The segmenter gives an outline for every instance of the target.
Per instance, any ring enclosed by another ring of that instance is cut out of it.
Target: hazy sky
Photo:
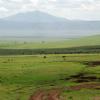
[[[100,0],[0,0],[0,17],[9,16],[13,14],[15,14],[21,12],[26,12],[31,11],[38,10],[52,14],[56,16],[59,16],[64,17],[70,19],[77,19],[94,20],[100,20]]]

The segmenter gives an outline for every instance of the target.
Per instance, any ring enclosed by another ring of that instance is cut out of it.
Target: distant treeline
[[[0,49],[0,55],[27,55],[42,54],[74,54],[89,53],[100,53],[100,45],[96,46],[85,46],[79,47],[65,48],[59,48],[45,49]]]

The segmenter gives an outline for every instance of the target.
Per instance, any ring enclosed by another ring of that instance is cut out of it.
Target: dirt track
[[[39,90],[32,95],[31,96],[29,100],[62,100],[60,97],[60,95],[63,89],[64,90],[80,90],[84,88],[87,89],[100,89],[100,84],[98,83],[83,83],[85,84],[75,85],[77,86],[72,86],[67,88],[61,89],[52,89],[47,91],[43,91]],[[96,97],[92,100],[100,100],[100,97]]]
[[[60,90],[56,89],[52,89],[54,90],[50,90],[49,92],[39,91],[35,93],[31,96],[29,100],[61,100],[59,99],[60,95]]]
[[[29,100],[44,100],[45,94],[45,92],[43,91],[38,91],[32,95]]]
[[[100,96],[96,97],[95,96],[93,100],[100,100]]]
[[[48,94],[48,100],[60,100],[60,90],[51,90]]]

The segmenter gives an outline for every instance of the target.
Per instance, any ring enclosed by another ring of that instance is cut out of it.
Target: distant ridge
[[[34,22],[38,23],[42,22],[46,23],[44,22],[63,22],[67,21],[67,19],[54,16],[47,13],[38,11],[33,11],[35,12],[20,13],[19,13],[15,15],[4,18],[5,19],[9,21],[13,21],[17,22],[15,21],[20,22]]]
[[[21,13],[11,16],[7,17],[3,19],[0,19],[0,36],[15,36],[13,35],[18,36],[27,36],[44,37],[51,37],[49,36],[54,37],[52,36],[57,37],[63,37],[70,38],[82,36],[91,35],[94,33],[96,34],[97,32],[99,35],[100,31],[100,21],[90,21],[70,20],[63,18],[58,17],[42,12],[38,11],[34,11],[32,12]]]

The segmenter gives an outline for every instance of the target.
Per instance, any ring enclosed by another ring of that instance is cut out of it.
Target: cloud
[[[4,7],[0,7],[0,12],[7,12],[9,10]]]
[[[82,19],[93,20],[97,20],[99,19],[100,21],[100,13],[99,15],[100,7],[100,0],[0,0],[0,17],[9,16],[13,14],[24,12],[32,11],[37,10],[43,11],[54,15],[57,16],[59,16],[71,19]]]

